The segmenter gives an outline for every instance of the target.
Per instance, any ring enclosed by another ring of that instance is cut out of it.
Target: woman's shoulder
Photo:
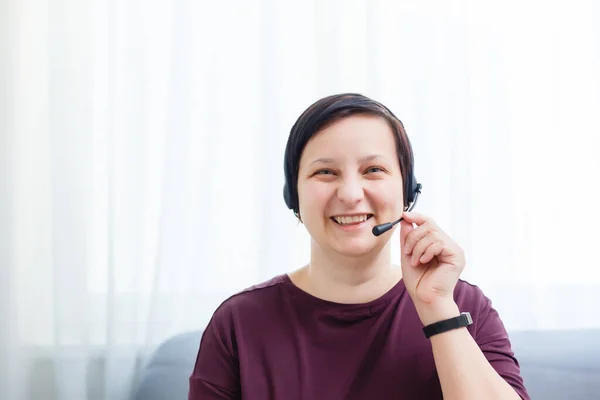
[[[459,279],[455,288],[454,299],[461,312],[469,312],[474,322],[469,328],[473,333],[477,333],[476,337],[482,337],[489,334],[496,336],[506,334],[500,315],[493,305],[492,300],[484,291],[480,286],[469,282],[463,279]]]
[[[280,289],[285,285],[288,280],[288,274],[281,274],[252,285],[241,290],[232,295],[227,299],[225,301],[237,306],[255,302],[259,302],[261,303],[267,298],[280,296]]]
[[[460,296],[477,297],[484,296],[483,291],[480,286],[465,279],[462,278],[458,280],[455,289],[455,296]]]
[[[479,286],[464,279],[459,279],[454,290],[454,300],[459,307],[465,311],[477,312],[483,310],[491,305],[491,301]]]
[[[272,304],[280,299],[282,294],[282,289],[287,280],[287,275],[281,274],[260,282],[245,288],[230,295],[222,301],[213,314],[213,320],[217,320],[223,322],[232,323],[238,320],[246,318],[250,318],[259,313],[264,312]]]

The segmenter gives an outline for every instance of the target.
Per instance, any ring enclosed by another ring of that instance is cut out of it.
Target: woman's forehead
[[[323,163],[331,163],[349,159],[360,161],[374,161],[378,158],[396,158],[396,151],[395,140],[392,130],[384,119],[371,116],[358,116],[356,117],[347,117],[327,127],[313,136],[304,149],[302,157],[302,164],[311,164],[319,160]]]

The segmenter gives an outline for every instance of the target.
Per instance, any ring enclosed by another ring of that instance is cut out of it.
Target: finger
[[[413,223],[419,226],[423,225],[424,223],[429,222],[434,225],[434,220],[429,217],[423,214],[418,213],[414,212],[403,212],[402,216],[404,220],[408,222]]]
[[[418,265],[420,259],[423,255],[427,248],[434,242],[439,240],[434,231],[427,231],[425,236],[418,241],[415,245],[412,252],[411,261],[411,265],[414,266]]]
[[[415,229],[412,223],[409,223],[405,221],[401,221],[400,223],[401,227],[400,232],[400,243],[402,248],[404,248],[407,238],[414,230]]]
[[[428,234],[432,229],[431,225],[427,222],[422,225],[415,228],[412,232],[408,233],[404,243],[404,247],[402,247],[402,252],[407,255],[414,252],[414,246]]]
[[[412,224],[405,221],[401,221],[400,223],[401,227],[400,232],[400,247],[402,251],[406,246],[405,242],[408,235],[415,230]],[[402,254],[402,259],[407,259],[407,255],[403,251]]]
[[[419,262],[424,264],[428,263],[436,256],[442,254],[442,253],[444,249],[444,243],[440,240],[431,243],[427,248],[422,256],[420,257]]]

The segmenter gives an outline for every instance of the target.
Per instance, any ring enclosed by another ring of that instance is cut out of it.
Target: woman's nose
[[[337,194],[339,199],[343,202],[349,205],[353,205],[364,198],[364,191],[362,186],[359,181],[354,179],[352,180],[346,180],[341,183],[338,189]]]

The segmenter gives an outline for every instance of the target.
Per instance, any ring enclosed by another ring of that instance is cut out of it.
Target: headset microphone
[[[373,235],[378,236],[386,232],[392,228],[392,227],[404,219],[402,217],[397,220],[393,222],[384,223],[379,225],[374,226],[372,230]],[[407,211],[408,212],[412,211],[412,210],[416,204],[418,197],[421,192],[422,185],[418,183],[415,192],[415,196],[414,200],[410,206]]]

